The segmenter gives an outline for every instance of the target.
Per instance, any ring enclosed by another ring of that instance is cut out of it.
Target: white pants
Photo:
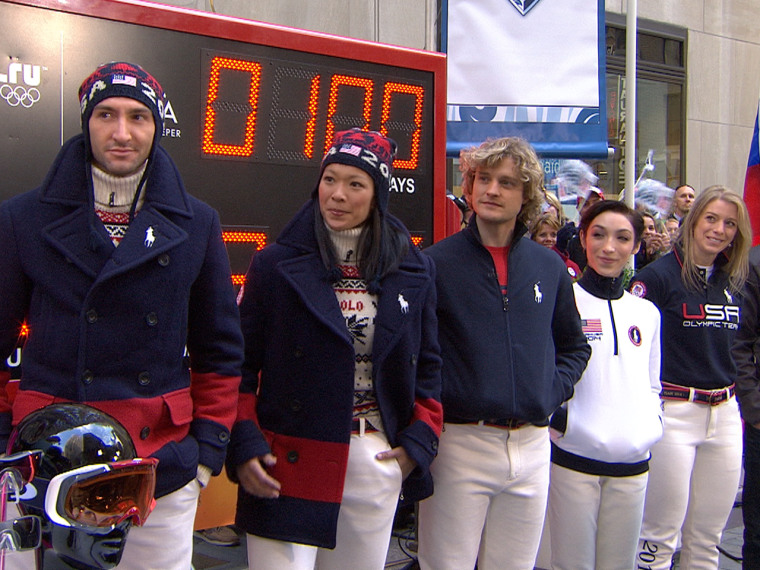
[[[361,568],[365,570],[380,570],[384,568],[398,499],[401,490],[402,476],[399,464],[394,460],[379,461],[374,457],[378,453],[390,449],[384,434],[378,432],[351,436],[346,479],[337,524],[337,544],[334,550],[247,535],[248,563],[249,570],[296,570]]]
[[[200,489],[198,481],[194,479],[182,488],[159,499],[144,526],[140,527],[132,526],[129,531],[121,560],[117,567],[120,570],[190,570],[192,566],[193,536],[193,527]],[[35,568],[34,550],[15,553],[6,553],[5,570],[29,570]],[[9,508],[9,517],[16,516],[13,510]]]
[[[551,566],[553,570],[584,570],[588,569],[611,570],[630,570],[634,566],[643,511],[648,473],[627,477],[604,477],[586,474],[552,464],[550,481],[548,515],[551,537]]]
[[[138,570],[189,570],[192,566],[193,538],[193,530],[200,489],[197,479],[194,479],[183,487],[157,500],[156,506],[143,527],[134,526],[130,529],[122,558],[118,566],[119,570],[131,569]]]
[[[439,444],[439,453],[431,467],[435,488],[433,496],[419,504],[419,560],[422,570],[470,570],[477,562],[479,570],[533,569],[544,522],[549,479],[550,446],[548,428],[529,425],[513,430],[485,426],[452,424],[446,423]]]
[[[739,482],[742,456],[742,427],[736,399],[732,398],[726,402],[715,406],[683,401],[664,401],[664,436],[652,449],[652,458],[636,567],[640,569],[668,569],[681,531],[682,547],[679,564],[682,570],[714,569],[718,567],[719,554],[716,547],[720,542],[722,532],[734,503]]]

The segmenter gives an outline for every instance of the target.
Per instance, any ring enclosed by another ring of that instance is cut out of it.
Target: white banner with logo
[[[606,155],[607,148],[604,112],[604,0],[448,0],[446,4],[445,48],[448,55],[448,148],[455,155],[460,147],[476,144],[490,136],[521,135],[531,141],[544,155],[565,156],[583,156]]]

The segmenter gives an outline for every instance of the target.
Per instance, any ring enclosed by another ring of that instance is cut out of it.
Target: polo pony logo
[[[154,232],[152,226],[149,226],[146,231],[144,243],[145,247],[149,248],[152,247],[155,241],[155,237]]]
[[[537,5],[540,0],[509,0],[512,5],[519,11],[522,16],[525,16],[531,8],[532,9],[536,5]]]
[[[540,282],[536,282],[533,287],[534,291],[534,299],[537,304],[541,303],[543,298],[543,294],[540,289]]]
[[[398,300],[401,310],[401,312],[405,314],[409,312],[409,305],[408,303],[403,296],[404,295],[400,293],[398,296]]]

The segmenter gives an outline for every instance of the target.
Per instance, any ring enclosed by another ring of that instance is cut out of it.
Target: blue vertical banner
[[[444,0],[444,49],[447,53],[447,155],[456,157],[462,148],[478,144],[488,138],[520,136],[531,142],[542,157],[585,158],[607,158],[607,133],[605,96],[604,0]]]

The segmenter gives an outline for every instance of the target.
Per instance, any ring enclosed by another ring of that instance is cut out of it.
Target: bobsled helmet
[[[154,505],[156,459],[139,459],[131,438],[125,428],[109,414],[82,404],[66,403],[51,405],[28,414],[13,430],[8,446],[8,454],[39,449],[34,478],[26,484],[19,498],[19,508],[23,515],[38,515],[42,521],[42,544],[36,555],[38,568],[106,569],[115,567],[120,562],[129,530],[133,524],[142,524]]]

